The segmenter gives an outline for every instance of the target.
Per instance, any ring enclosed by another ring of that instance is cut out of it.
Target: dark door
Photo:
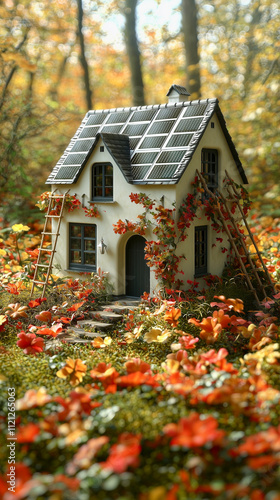
[[[127,243],[126,248],[126,295],[133,297],[139,297],[145,292],[150,292],[150,270],[146,263],[144,250],[146,239],[139,235],[135,235],[131,236]]]

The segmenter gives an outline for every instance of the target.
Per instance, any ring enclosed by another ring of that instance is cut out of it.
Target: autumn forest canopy
[[[138,0],[61,0],[42,2],[27,0],[3,0],[0,5],[1,29],[0,77],[1,81],[0,109],[1,123],[0,164],[1,215],[7,223],[18,222],[18,214],[25,211],[27,219],[31,217],[37,197],[44,189],[45,179],[65,149],[88,109],[103,109],[166,102],[166,93],[172,83],[184,85],[191,94],[190,99],[217,97],[227,121],[228,127],[248,176],[253,197],[262,211],[277,213],[277,205],[280,196],[277,163],[277,112],[279,89],[279,63],[277,34],[279,14],[279,6],[271,0],[215,0],[210,2],[206,0]]]

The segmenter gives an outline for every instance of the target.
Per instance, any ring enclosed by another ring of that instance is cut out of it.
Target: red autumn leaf
[[[72,305],[71,307],[66,310],[69,312],[76,311],[87,301],[83,301]]]
[[[40,428],[37,424],[31,423],[26,424],[28,425],[20,426],[18,427],[18,431],[16,435],[18,444],[19,443],[29,443],[34,442],[37,436],[40,432]]]
[[[28,305],[30,308],[34,308],[40,305],[44,301],[46,301],[46,298],[36,298],[38,299],[31,300],[28,304]]]
[[[17,345],[22,349],[23,349],[25,354],[35,354],[43,351],[44,344],[44,340],[38,337],[34,334],[26,333],[22,331],[17,336],[20,340],[17,341]]]

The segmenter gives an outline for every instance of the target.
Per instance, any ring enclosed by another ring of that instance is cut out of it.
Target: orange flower
[[[10,304],[7,306],[5,311],[6,315],[10,316],[11,318],[16,319],[20,317],[28,317],[25,311],[29,308],[26,306],[21,306],[20,303],[16,303],[14,304]]]
[[[48,395],[45,388],[41,387],[38,391],[31,389],[27,391],[23,397],[23,398],[17,400],[16,402],[16,406],[17,410],[24,410],[35,407],[44,405],[51,401],[52,401],[52,396]]]
[[[8,318],[4,315],[0,315],[0,330],[1,332],[4,328],[6,323],[7,324],[8,322]]]
[[[78,385],[82,380],[87,370],[87,368],[84,364],[81,359],[76,359],[68,358],[66,361],[66,365],[60,370],[55,374],[60,378],[65,379],[69,376],[70,376],[70,383],[73,387],[74,386]]]
[[[190,414],[190,416],[181,418],[178,424],[171,423],[166,425],[163,429],[163,432],[167,435],[172,438],[170,442],[171,446],[181,446],[189,448],[194,448],[203,446],[207,443],[211,442],[216,444],[220,443],[225,434],[224,431],[217,429],[218,423],[214,417],[210,416],[202,420],[200,419],[200,415],[195,412]]]
[[[237,312],[242,313],[244,308],[244,304],[242,300],[240,299],[234,299],[230,298],[228,299],[227,300],[225,296],[214,296],[214,298],[216,298],[223,302],[223,304],[214,302],[210,304],[212,306],[210,307],[217,306],[222,309],[228,311],[233,310]]]
[[[150,364],[147,363],[143,361],[139,358],[132,358],[134,359],[129,359],[124,365],[127,371],[127,373],[141,372],[144,373],[150,370]]]
[[[178,325],[178,321],[181,315],[181,310],[178,308],[172,308],[172,309],[166,312],[164,316],[165,321],[169,323],[171,326],[175,327]]]
[[[134,435],[130,433],[124,433],[119,436],[117,443],[111,447],[109,456],[106,461],[100,464],[104,468],[110,469],[116,473],[119,474],[126,471],[128,467],[137,467],[139,462],[138,457],[141,451],[141,435]]]
[[[52,313],[49,311],[42,311],[37,315],[34,317],[40,321],[50,323],[52,319]]]
[[[83,301],[72,305],[71,307],[66,310],[69,312],[76,311],[87,301]]]

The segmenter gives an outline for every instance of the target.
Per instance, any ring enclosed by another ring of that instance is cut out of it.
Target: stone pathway
[[[106,305],[101,306],[99,311],[89,311],[88,313],[92,319],[87,319],[78,321],[76,326],[69,326],[66,332],[57,335],[56,340],[62,340],[74,344],[90,343],[94,337],[104,337],[108,335],[108,331],[113,328],[115,323],[122,321],[123,315],[138,308],[140,301],[138,300],[133,300],[125,300],[114,301]],[[83,328],[85,327],[89,327],[94,331],[90,332]]]

